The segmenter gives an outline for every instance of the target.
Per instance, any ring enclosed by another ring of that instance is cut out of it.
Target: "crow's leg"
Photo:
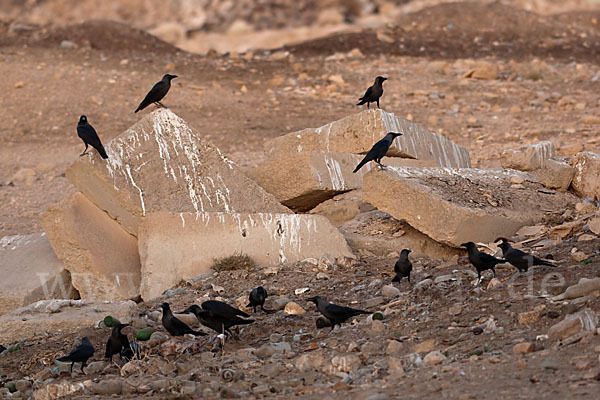
[[[85,143],[85,148],[83,152],[83,153],[80,154],[80,157],[85,155],[86,153],[87,155],[88,145],[89,144]]]

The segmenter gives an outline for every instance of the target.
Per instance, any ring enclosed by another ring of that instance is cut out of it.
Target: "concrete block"
[[[136,314],[136,303],[132,301],[116,301],[70,300],[43,300],[13,311],[0,317],[0,343],[13,343],[25,341],[37,341],[49,335],[64,334],[72,334],[78,332],[82,329],[96,326],[98,322],[108,315],[112,316],[124,323],[128,323]],[[94,343],[98,354],[98,349],[102,349],[105,343]]]
[[[311,152],[330,152],[360,154],[366,154],[374,144],[391,131],[402,133],[404,135],[395,139],[388,152],[388,157],[402,157],[435,162],[436,165],[447,167],[470,167],[470,159],[466,149],[453,143],[443,136],[429,131],[424,127],[379,109],[375,110],[366,110],[352,115],[318,128],[311,128],[281,136],[265,143],[265,153],[272,159],[286,157],[296,153]]]
[[[157,297],[165,290],[185,279],[197,276],[209,269],[216,259],[240,253],[246,254],[261,266],[270,266],[285,263],[293,263],[309,258],[319,258],[326,253],[331,260],[340,257],[354,257],[342,235],[329,222],[325,217],[313,215],[275,214],[266,213],[250,214],[228,213],[153,213],[146,216],[139,230],[139,252],[142,264],[142,278],[141,289],[142,297],[147,300]]]
[[[78,192],[58,203],[50,207],[42,218],[41,223],[49,239],[56,254],[71,275],[72,284],[79,292],[83,299],[108,300],[116,300],[133,299],[139,295],[140,265],[137,242],[136,238],[122,229],[120,225],[92,203],[82,194]]]
[[[403,221],[398,220],[385,213],[377,210],[357,214],[355,218],[343,224],[339,229],[354,252],[359,252],[363,250],[369,251],[377,256],[386,257],[392,252],[400,252],[404,247],[412,250],[411,256],[417,257],[422,256],[447,260],[456,255],[464,255],[464,252],[453,247],[437,242],[426,235],[418,231]]]
[[[539,191],[541,185],[531,182],[534,178],[526,173],[510,170],[449,169],[439,168],[394,168],[390,167],[385,170],[373,170],[365,175],[363,183],[363,199],[367,202],[397,219],[405,221],[416,229],[439,242],[458,247],[461,243],[469,241],[480,242],[490,242],[499,237],[510,237],[521,227],[542,222],[549,211],[561,211],[574,205],[576,198],[568,193],[547,194]],[[523,180],[523,184],[517,187],[511,186],[511,180],[518,176]]]
[[[575,175],[575,169],[570,166],[567,163],[556,160],[550,159],[545,161],[544,166],[536,170],[532,171],[533,175],[538,179],[539,183],[550,189],[555,189],[561,191],[566,191],[569,187]]]
[[[297,212],[305,212],[313,208],[322,202],[333,197],[338,194],[362,187],[362,177],[372,168],[379,168],[375,163],[369,163],[356,173],[352,172],[364,156],[344,153],[303,152],[267,161],[249,173],[250,177],[268,192],[272,194],[284,205]],[[433,162],[408,159],[388,158],[384,160],[384,165],[401,166],[432,166]]]
[[[353,190],[342,194],[338,195],[321,203],[309,211],[310,214],[316,214],[325,216],[334,226],[339,227],[343,225],[346,222],[351,220],[361,213],[375,210],[376,208],[362,200],[362,190]]]
[[[71,284],[69,274],[64,269],[62,264],[55,254],[45,233],[36,233],[27,235],[4,236],[0,241],[0,272],[3,276],[0,280],[0,316],[10,311],[39,300],[59,298],[64,299],[77,298],[78,294]]]
[[[600,199],[600,154],[586,151],[587,152],[580,152],[573,157],[570,163],[575,170],[575,174],[572,181],[571,186],[572,189],[575,194],[581,197],[590,197],[596,199]]]
[[[109,159],[103,160],[93,151],[89,156],[80,158],[67,169],[66,176],[85,196],[116,220],[131,234],[136,235],[140,220],[146,213],[158,211],[187,212],[219,211],[226,212],[290,212],[275,199],[247,177],[215,147],[206,141],[182,119],[169,110],[161,108],[149,113],[141,120],[105,146]]]
[[[502,167],[524,171],[532,171],[544,167],[546,161],[554,157],[555,151],[553,143],[549,141],[544,141],[542,142],[523,146],[517,149],[505,149],[501,154],[501,158],[500,158]]]

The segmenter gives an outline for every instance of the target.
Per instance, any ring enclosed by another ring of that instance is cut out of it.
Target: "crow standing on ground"
[[[373,85],[367,89],[363,97],[359,98],[359,103],[357,103],[357,106],[367,103],[369,109],[371,102],[376,102],[378,108],[380,108],[379,103],[379,99],[383,93],[383,82],[388,79],[381,76],[377,76]]]
[[[408,254],[412,251],[408,249],[403,249],[398,260],[397,260],[395,264],[394,269],[396,276],[392,280],[392,282],[400,282],[403,277],[407,277],[410,284],[410,274],[412,270],[412,263],[408,258]]]
[[[260,306],[261,310],[264,311],[264,302],[268,295],[265,289],[261,286],[255,288],[250,292],[249,299],[249,303],[246,307],[252,307],[255,314],[257,306]]]
[[[503,254],[503,258],[509,263],[517,268],[521,272],[526,272],[530,266],[543,265],[547,266],[556,267],[556,265],[547,261],[541,259],[533,255],[529,254],[517,249],[512,248],[512,247],[505,238],[499,238],[494,242],[496,243],[501,240],[503,242],[498,245],[502,250]]]
[[[383,168],[385,167],[381,162],[381,160],[387,153],[392,143],[395,138],[402,135],[401,133],[389,132],[385,137],[376,143],[372,147],[363,159],[356,167],[352,173],[355,173],[364,165],[370,161],[374,161],[378,164]]]
[[[130,343],[126,335],[121,332],[122,328],[129,326],[129,324],[116,324],[112,329],[111,335],[108,340],[106,346],[105,358],[109,358],[110,362],[112,362],[113,355],[118,354],[121,360],[124,358],[129,359],[133,358],[133,352],[130,346]]]
[[[85,145],[84,152],[80,156],[87,154],[88,146],[91,146],[97,150],[103,159],[107,159],[108,157],[102,144],[97,133],[93,127],[89,124],[85,115],[81,115],[77,127],[77,132],[79,137],[81,138]]]
[[[161,81],[157,82],[147,94],[143,100],[139,105],[135,111],[135,113],[142,110],[152,103],[156,103],[161,106],[166,108],[160,101],[165,97],[169,90],[171,85],[171,80],[178,77],[175,75],[165,74]]]
[[[468,252],[468,257],[470,262],[477,269],[478,277],[477,284],[479,284],[481,277],[481,272],[487,270],[492,269],[494,277],[496,277],[495,266],[502,263],[507,262],[496,258],[486,253],[479,251],[475,243],[471,242],[461,243],[461,246],[466,248]]]
[[[334,329],[336,324],[341,326],[341,323],[354,316],[365,314],[370,314],[369,312],[352,308],[329,303],[323,299],[319,296],[313,296],[315,297],[308,298],[307,301],[313,302],[316,306],[319,312],[328,319],[331,323],[331,330]]]
[[[210,300],[202,303],[202,308],[195,304],[187,308],[183,313],[193,313],[201,324],[215,331],[220,334],[225,332],[232,334],[230,330],[233,326],[250,324],[255,321],[251,319],[244,319],[240,317],[249,317],[249,315],[236,308],[232,307],[225,303],[214,300]]]
[[[201,336],[206,335],[205,333],[192,330],[190,327],[180,320],[173,315],[168,303],[162,303],[161,307],[163,312],[162,319],[162,323],[166,330],[173,336],[182,336],[186,334],[191,334],[197,336]]]
[[[82,363],[81,367],[81,371],[83,374],[83,369],[87,363],[88,359],[92,357],[95,351],[93,345],[87,337],[83,337],[81,344],[74,349],[66,356],[57,359],[57,361],[64,362],[72,362],[71,367],[71,371],[72,373],[74,363],[78,362]]]

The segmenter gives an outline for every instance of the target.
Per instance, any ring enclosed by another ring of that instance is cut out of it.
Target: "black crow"
[[[162,319],[162,323],[166,330],[173,336],[182,336],[186,334],[191,334],[197,336],[201,336],[206,335],[205,333],[192,330],[189,326],[174,316],[172,312],[168,303],[162,303],[161,307],[163,312]]]
[[[251,319],[244,319],[240,317],[249,317],[249,315],[241,311],[222,302],[214,300],[210,300],[202,303],[202,308],[195,304],[187,308],[183,313],[193,313],[197,318],[201,324],[219,333],[224,333],[225,331],[231,334],[230,328],[239,325],[246,325],[255,321]]]
[[[81,371],[83,374],[83,369],[87,363],[88,359],[92,357],[95,351],[93,345],[87,337],[83,337],[81,344],[74,349],[66,356],[57,359],[57,361],[64,362],[72,362],[71,367],[71,371],[72,373],[74,363],[81,362]]]
[[[395,262],[394,270],[396,275],[392,280],[392,282],[400,282],[403,277],[407,277],[410,284],[410,276],[412,269],[412,263],[408,258],[408,254],[412,251],[408,249],[402,249],[399,259]]]
[[[388,79],[381,76],[377,76],[373,85],[367,89],[363,97],[359,98],[359,103],[357,103],[357,106],[367,103],[369,109],[371,102],[376,102],[378,108],[380,108],[379,103],[379,99],[383,93],[383,82]]]
[[[77,127],[77,132],[79,137],[81,138],[85,145],[84,152],[80,156],[87,154],[88,146],[91,146],[97,150],[103,159],[107,159],[108,157],[104,148],[95,129],[89,124],[85,115],[81,115]]]
[[[373,145],[372,147],[362,160],[356,167],[352,173],[355,173],[365,164],[370,161],[374,161],[382,167],[386,167],[381,163],[381,160],[387,153],[392,143],[395,138],[402,135],[402,133],[389,132],[385,137]]]
[[[531,267],[538,265],[542,266],[543,265],[547,266],[556,267],[556,265],[547,261],[541,259],[535,256],[514,248],[508,243],[507,239],[503,238],[499,238],[494,242],[496,243],[501,240],[502,242],[498,245],[502,250],[503,254],[503,258],[509,263],[517,268],[521,272],[525,272]]]
[[[169,90],[171,85],[171,80],[178,77],[177,75],[165,74],[161,81],[157,82],[147,94],[135,111],[135,113],[142,110],[152,103],[156,103],[161,106],[165,107],[160,101],[165,97]]]
[[[461,243],[461,247],[465,247],[468,252],[468,257],[470,262],[477,269],[478,277],[477,284],[479,284],[481,277],[481,272],[487,270],[492,269],[494,277],[496,276],[495,267],[498,264],[504,263],[505,261],[501,259],[498,259],[486,253],[479,251],[475,243],[471,242]]]
[[[323,299],[319,296],[313,296],[315,297],[308,298],[307,301],[313,302],[316,306],[319,312],[331,322],[331,330],[333,330],[336,324],[341,326],[341,323],[354,316],[365,314],[370,314],[369,312],[352,308],[329,303]]]
[[[112,327],[111,335],[108,340],[106,346],[105,358],[109,358],[110,362],[112,362],[113,355],[118,354],[121,360],[122,358],[131,359],[133,356],[133,351],[131,350],[130,343],[126,335],[121,332],[122,328],[129,326],[129,324],[118,324]]]
[[[259,306],[264,312],[264,302],[268,295],[265,289],[261,286],[255,288],[250,292],[249,299],[249,303],[246,307],[253,307],[254,314],[256,312],[256,307]]]

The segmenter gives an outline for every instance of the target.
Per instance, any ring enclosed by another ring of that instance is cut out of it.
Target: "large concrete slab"
[[[417,257],[424,256],[432,258],[446,260],[456,255],[464,255],[464,251],[455,248],[435,241],[426,235],[418,231],[403,221],[399,221],[388,214],[377,210],[358,214],[354,219],[345,223],[339,228],[351,248],[356,252],[363,250],[385,258],[392,252],[400,253],[402,249],[407,248],[412,250],[411,256]]]
[[[388,157],[402,157],[434,162],[438,166],[459,168],[470,167],[469,155],[466,149],[453,143],[444,136],[431,132],[424,127],[379,109],[375,110],[366,110],[352,115],[318,128],[311,128],[281,136],[265,143],[265,152],[270,158],[275,159],[289,156],[296,153],[311,152],[330,152],[360,154],[366,154],[374,144],[391,131],[402,133],[404,135],[395,139],[388,153]]]
[[[248,173],[250,177],[268,192],[273,194],[282,204],[297,212],[304,212],[313,208],[322,202],[344,192],[362,187],[362,179],[364,174],[377,165],[373,163],[369,163],[356,173],[352,172],[364,156],[345,153],[302,152],[267,161]],[[418,167],[436,165],[431,161],[396,158],[387,158],[383,161],[385,165],[402,166],[413,166]]]
[[[334,226],[339,227],[345,223],[355,218],[358,214],[375,210],[373,206],[363,201],[362,194],[362,190],[355,190],[343,193],[321,203],[314,208],[310,210],[309,214],[316,214],[325,216]]]
[[[571,183],[571,188],[573,189],[574,193],[581,197],[590,197],[596,199],[600,199],[600,154],[592,152],[586,151],[577,154],[572,158],[570,164],[575,169],[575,173]]]
[[[546,161],[554,157],[555,151],[553,143],[549,141],[545,141],[537,143],[526,145],[516,149],[504,149],[500,157],[502,167],[524,171],[533,171],[545,166]]]
[[[512,170],[450,169],[440,168],[390,168],[383,171],[373,170],[364,176],[363,193],[364,200],[397,219],[405,221],[413,227],[437,241],[453,246],[469,241],[480,242],[490,242],[501,236],[510,237],[521,227],[542,222],[549,213],[566,210],[576,202],[576,197],[568,193],[558,193],[550,194],[545,191],[538,191],[543,187],[538,183],[534,183],[535,178],[526,173]],[[511,185],[511,178],[523,179],[523,185]]]
[[[83,194],[78,192],[58,203],[50,207],[42,218],[41,224],[49,239],[56,254],[71,275],[72,283],[83,299],[110,300],[122,300],[135,298],[139,295],[140,273],[140,263],[136,238],[122,229],[118,223],[88,200]]]
[[[0,239],[0,273],[2,277],[0,281],[0,316],[10,311],[42,299],[50,299],[57,298],[66,299],[77,298],[78,294],[71,284],[69,274],[64,269],[62,264],[55,254],[45,233],[33,233],[35,234],[7,236]]]
[[[145,217],[139,232],[139,249],[142,265],[141,295],[145,301],[154,298],[183,279],[188,279],[203,273],[212,266],[215,258],[221,258],[240,253],[248,254],[257,264],[264,266],[292,263],[311,257],[318,258],[326,254],[333,259],[339,257],[353,257],[352,253],[343,237],[325,217],[316,215],[275,214],[265,213],[251,214],[229,213],[152,213]]]
[[[89,156],[80,158],[67,169],[66,177],[95,204],[119,222],[130,233],[136,236],[140,220],[146,213],[158,211],[189,212],[217,211],[228,212],[290,212],[277,200],[248,178],[214,146],[206,141],[182,119],[169,110],[161,108],[149,113],[141,120],[105,146],[109,159],[103,160],[93,151]]]
[[[132,301],[118,301],[112,302],[84,300],[43,300],[13,311],[0,317],[0,343],[9,344],[26,341],[38,341],[48,335],[67,334],[75,333],[82,329],[94,326],[105,317],[110,315],[125,323],[129,322],[136,314],[136,304]],[[96,347],[96,357],[104,344],[94,343]]]

